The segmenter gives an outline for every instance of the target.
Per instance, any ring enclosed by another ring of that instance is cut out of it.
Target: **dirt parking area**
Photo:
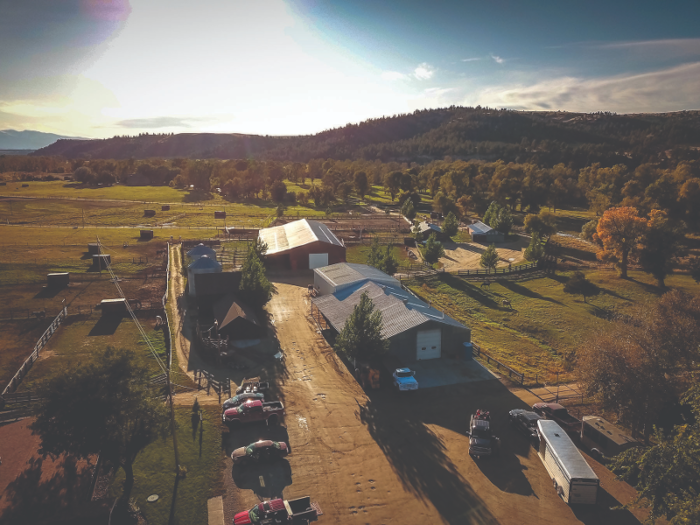
[[[610,509],[631,500],[635,491],[608,476],[601,479],[600,504],[588,509],[572,509],[557,497],[545,468],[525,438],[509,429],[507,410],[528,405],[496,379],[425,389],[408,396],[382,389],[367,396],[324,339],[311,317],[305,288],[308,276],[293,282],[275,283],[279,292],[268,305],[281,346],[286,353],[286,369],[277,377],[278,397],[286,406],[285,426],[281,428],[253,427],[232,434],[225,429],[221,441],[226,452],[259,439],[288,439],[293,453],[278,464],[249,468],[227,466],[224,504],[226,523],[230,523],[235,511],[246,510],[262,499],[277,496],[292,498],[308,495],[323,507],[322,523],[352,524],[417,523],[484,524],[624,524],[640,522],[630,511]],[[469,414],[479,407],[491,410],[495,432],[503,438],[500,457],[475,462],[468,454],[467,423]],[[627,487],[623,492],[615,483]]]
[[[481,268],[480,263],[481,256],[488,246],[484,244],[476,243],[457,243],[447,242],[443,244],[445,251],[445,257],[441,258],[440,261],[446,270],[473,269]],[[496,244],[496,249],[500,258],[497,267],[502,267],[521,262],[524,260],[524,252],[529,244],[529,239],[519,236],[513,241]]]

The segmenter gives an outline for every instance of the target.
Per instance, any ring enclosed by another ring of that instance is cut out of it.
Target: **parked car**
[[[234,516],[234,525],[276,525],[280,524],[295,525],[307,525],[311,522],[317,520],[322,513],[319,505],[315,502],[311,502],[309,496],[292,500],[275,499],[262,502],[254,506],[251,510],[238,513]]]
[[[397,368],[393,374],[393,385],[400,391],[413,391],[419,388],[418,382],[415,378],[415,372],[407,368]]]
[[[288,445],[283,442],[279,442],[268,440],[261,440],[244,447],[240,447],[232,452],[231,457],[235,465],[257,462],[268,460],[272,460],[289,455],[289,450]]]
[[[284,405],[278,401],[266,402],[262,402],[258,400],[249,400],[236,407],[226,410],[223,414],[222,419],[224,423],[231,426],[245,424],[262,421],[266,421],[271,425],[278,424],[281,416],[285,415]]]
[[[558,403],[537,403],[532,406],[532,410],[546,419],[550,419],[556,421],[562,429],[569,433],[576,434],[580,433],[581,429],[581,421],[568,413],[567,409]]]
[[[500,439],[492,434],[490,423],[490,415],[488,411],[479,410],[471,416],[470,421],[469,430],[466,434],[470,437],[469,444],[469,455],[478,458],[499,455]]]
[[[509,413],[510,422],[515,428],[527,436],[534,445],[539,441],[539,436],[537,430],[537,423],[542,417],[534,412],[522,409],[512,409]]]
[[[236,407],[249,400],[255,400],[264,401],[264,393],[258,392],[249,392],[245,393],[239,394],[227,400],[223,404],[223,411]]]

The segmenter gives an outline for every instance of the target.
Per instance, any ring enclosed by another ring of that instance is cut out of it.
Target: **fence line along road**
[[[488,354],[483,351],[478,345],[472,342],[473,352],[473,357],[479,357],[486,360],[487,364],[495,364],[499,371],[502,369],[508,372],[508,374],[511,379],[515,377],[522,386],[524,384],[525,374],[518,372],[510,367],[502,363]]]
[[[8,393],[14,392],[34,363],[39,357],[40,352],[57,329],[61,323],[67,316],[67,307],[64,306],[63,308],[34,346],[34,350],[25,361],[2,392],[2,396]]]

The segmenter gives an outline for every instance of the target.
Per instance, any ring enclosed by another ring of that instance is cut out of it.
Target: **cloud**
[[[636,41],[613,42],[593,45],[591,47],[606,49],[637,49],[641,50],[656,49],[675,49],[679,51],[690,52],[700,52],[700,38],[690,38],[686,39],[668,39],[658,40]]]
[[[418,65],[414,70],[413,75],[416,79],[421,80],[427,80],[432,78],[434,74],[434,68],[425,62]]]
[[[663,112],[700,108],[700,92],[697,88],[700,84],[700,61],[671,68],[640,74],[632,74],[593,79],[587,79],[572,77],[562,77],[545,80],[536,84],[524,85],[497,86],[485,89],[477,97],[474,103],[487,106],[526,110],[564,110],[580,112],[610,111],[620,113]]]
[[[479,57],[473,57],[475,58],[471,58],[461,59],[462,62],[468,62],[479,61],[483,59]]]
[[[497,63],[499,64],[503,64],[505,61],[506,60],[501,57],[493,54],[490,54],[491,58]]]
[[[381,77],[384,80],[392,81],[403,80],[407,78],[407,75],[404,74],[399,72],[391,71],[382,72]]]
[[[164,117],[140,118],[117,121],[115,125],[120,127],[132,129],[132,128],[141,129],[176,128],[191,128],[193,123],[201,122],[207,119],[195,118],[189,118],[169,117]]]
[[[432,87],[434,88],[429,88],[424,90],[425,95],[436,96],[438,97],[446,94],[455,91],[455,88],[448,88]]]

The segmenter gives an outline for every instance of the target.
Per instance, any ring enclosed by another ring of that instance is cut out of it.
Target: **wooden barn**
[[[259,239],[267,244],[268,248],[266,258],[269,266],[293,270],[312,269],[346,261],[346,247],[324,223],[303,219],[275,227],[260,230]]]
[[[218,331],[219,337],[233,340],[250,339],[256,339],[265,335],[265,326],[261,324],[256,315],[251,308],[242,302],[233,294],[227,294],[215,303],[213,309],[214,318],[218,324]]]

